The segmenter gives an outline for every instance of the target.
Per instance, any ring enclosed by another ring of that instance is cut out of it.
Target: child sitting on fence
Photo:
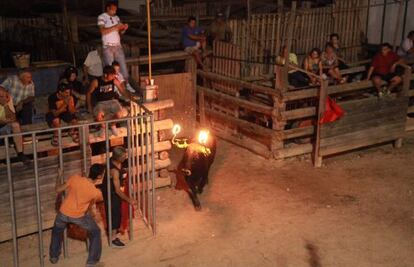
[[[319,48],[313,48],[305,59],[304,62],[304,67],[307,72],[314,74],[315,75],[308,74],[308,76],[310,80],[310,85],[317,85],[319,82],[317,78],[313,75],[320,76],[322,76],[323,72],[321,56],[321,52]]]
[[[327,43],[325,47],[325,51],[322,53],[321,58],[322,66],[324,74],[325,74],[334,79],[336,82],[341,84],[346,82],[346,79],[342,77],[340,72],[339,69],[339,60],[335,52],[335,50],[333,46],[329,43]]]
[[[76,109],[74,97],[70,94],[72,89],[69,85],[63,83],[58,86],[58,90],[54,93],[49,96],[48,101],[49,111],[46,115],[46,121],[50,127],[57,128],[61,126],[61,119],[65,122],[73,125],[77,123],[76,116]],[[78,131],[73,128],[69,130],[69,134],[72,138],[73,142],[79,143],[79,138]],[[59,131],[55,131],[51,143],[54,147],[59,145],[58,132]]]

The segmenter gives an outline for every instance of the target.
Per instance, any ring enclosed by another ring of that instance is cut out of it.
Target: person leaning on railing
[[[56,193],[60,194],[66,191],[66,194],[55,220],[52,232],[49,254],[49,260],[53,265],[58,262],[61,251],[64,231],[69,223],[75,224],[85,229],[88,233],[89,240],[88,257],[86,267],[94,267],[103,266],[100,260],[102,250],[101,235],[100,229],[90,214],[88,213],[89,207],[95,203],[103,200],[101,192],[95,186],[100,184],[105,174],[105,166],[101,164],[95,164],[90,167],[89,177],[83,177],[79,175],[73,175],[68,178],[66,182],[61,183],[63,170],[59,169],[55,188]]]
[[[3,135],[12,134],[10,133],[16,134],[21,132],[20,125],[16,118],[15,109],[13,103],[13,99],[4,87],[0,86],[0,136]],[[24,155],[23,150],[23,146],[22,135],[14,136],[13,135],[13,139],[15,146],[16,151],[18,155],[18,159],[24,163],[28,163],[29,159]]]

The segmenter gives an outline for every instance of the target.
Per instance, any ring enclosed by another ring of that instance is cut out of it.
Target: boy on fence
[[[103,200],[101,192],[95,186],[101,183],[105,173],[105,166],[100,164],[95,164],[90,167],[89,177],[84,177],[77,175],[70,176],[66,182],[62,184],[60,183],[62,175],[61,169],[56,181],[56,185],[55,189],[58,194],[62,193],[66,190],[65,198],[56,217],[53,228],[49,253],[49,259],[52,264],[57,264],[61,251],[63,237],[63,233],[69,223],[75,224],[87,230],[89,239],[89,253],[86,265],[88,267],[94,267],[103,266],[103,263],[99,262],[102,249],[100,229],[90,214],[87,213],[90,206],[99,201]]]
[[[398,86],[402,81],[401,74],[397,70],[397,65],[402,62],[400,58],[397,54],[392,51],[392,47],[389,43],[385,43],[381,45],[381,51],[375,55],[372,61],[371,66],[368,72],[367,79],[369,81],[372,77],[372,81],[377,91],[379,97],[390,94],[394,88]],[[382,86],[383,81],[387,82],[389,86]]]

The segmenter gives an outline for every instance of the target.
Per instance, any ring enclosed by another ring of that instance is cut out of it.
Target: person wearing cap
[[[61,83],[58,87],[57,91],[49,96],[48,101],[49,111],[46,115],[46,121],[50,127],[57,128],[61,126],[62,119],[65,122],[73,125],[77,123],[76,114],[76,108],[74,98],[71,94],[72,89],[68,84]],[[69,134],[74,142],[78,143],[79,139],[78,132],[74,129],[70,129]],[[58,135],[58,131],[55,130],[51,143],[54,147],[59,145]]]
[[[128,70],[126,64],[124,52],[122,47],[120,34],[124,34],[128,28],[128,24],[121,23],[120,18],[116,15],[117,9],[116,3],[112,2],[108,2],[105,6],[105,12],[100,15],[97,23],[102,37],[103,51],[103,59],[105,65],[111,65],[115,59],[120,65],[122,74],[127,81],[129,79]]]
[[[209,28],[208,33],[209,38],[209,43],[212,45],[213,41],[217,41],[230,42],[232,38],[232,33],[231,29],[227,23],[226,21],[223,13],[217,13],[216,18],[212,23]]]
[[[33,105],[35,97],[35,86],[32,79],[32,72],[28,69],[23,69],[16,75],[10,76],[6,78],[1,85],[6,89],[11,96],[13,100],[14,106],[16,112],[16,116],[20,124],[23,125],[31,124],[33,115]]]

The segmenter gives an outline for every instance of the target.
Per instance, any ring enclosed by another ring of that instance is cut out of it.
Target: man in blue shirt
[[[202,49],[205,49],[206,45],[206,38],[202,29],[196,26],[196,21],[195,17],[189,17],[187,25],[183,28],[182,35],[182,42],[184,51],[192,55],[195,59],[199,67],[202,68],[203,66],[201,52]]]

